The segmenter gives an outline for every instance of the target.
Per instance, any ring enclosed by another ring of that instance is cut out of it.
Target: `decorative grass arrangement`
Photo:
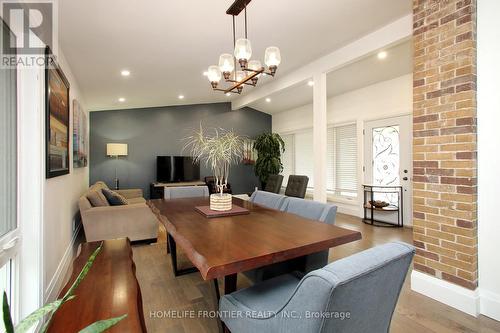
[[[51,319],[55,312],[59,309],[61,305],[75,298],[74,292],[79,285],[83,280],[89,271],[93,264],[102,247],[102,243],[91,255],[75,281],[63,297],[36,310],[25,318],[15,327],[13,325],[10,309],[5,291],[3,294],[3,321],[6,329],[6,333],[21,333],[28,332],[32,326],[33,326],[46,316],[48,317],[41,330],[42,333],[46,332],[49,326]],[[126,317],[126,314],[119,317],[98,321],[79,331],[79,333],[97,333],[104,332],[111,327],[115,325]]]
[[[227,186],[230,169],[230,166],[242,162],[244,151],[244,137],[237,135],[233,130],[215,129],[210,133],[206,133],[201,124],[199,130],[195,130],[193,134],[185,139],[187,141],[184,149],[188,150],[196,163],[200,163],[204,161],[207,167],[211,169],[216,180],[216,188],[222,197],[224,190]]]

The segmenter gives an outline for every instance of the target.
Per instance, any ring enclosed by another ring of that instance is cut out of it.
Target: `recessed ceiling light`
[[[125,77],[130,76],[130,71],[128,70],[122,70],[121,73],[121,75]]]
[[[268,103],[272,102],[271,101],[271,98],[267,98],[264,100]]]
[[[309,84],[307,85],[311,87],[314,86],[314,81],[310,80],[310,82],[309,80],[307,84]]]
[[[178,99],[182,99],[181,100],[185,98],[185,96],[184,95],[180,95],[179,94]]]
[[[126,99],[122,97],[117,100],[120,102],[125,102],[126,100]]]
[[[230,91],[229,93],[228,91],[225,95],[228,97],[232,96],[231,95]]]
[[[387,58],[387,53],[386,51],[383,51],[379,52],[377,56],[378,58],[378,59],[382,60],[386,58]]]

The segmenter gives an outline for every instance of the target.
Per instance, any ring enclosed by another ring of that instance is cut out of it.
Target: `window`
[[[357,161],[357,133],[355,124],[350,124],[341,126],[329,127],[327,133],[327,191],[335,195],[349,197],[357,197],[358,184]],[[290,174],[295,174],[306,175],[310,178],[308,188],[314,188],[314,164],[313,133],[311,129],[288,134],[282,136],[285,143],[285,153],[282,157],[284,181],[283,183],[285,187]]]
[[[15,259],[19,248],[17,218],[17,68],[0,67],[0,157],[0,209],[0,293],[6,292],[11,304],[13,315],[15,315],[15,287],[16,283],[15,274]],[[5,23],[0,19],[1,40],[8,45],[15,42],[15,37]],[[0,46],[0,56],[4,54]],[[0,328],[3,328],[3,320]]]
[[[285,144],[285,152],[282,154],[281,158],[283,169],[282,175],[284,176],[283,182],[283,186],[287,185],[289,175],[294,174],[294,164],[295,166],[294,159],[294,135],[283,135],[282,138]]]

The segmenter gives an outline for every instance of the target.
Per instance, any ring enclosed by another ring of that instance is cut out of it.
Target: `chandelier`
[[[236,0],[225,13],[232,16],[233,24],[233,42],[234,50],[233,54],[225,53],[219,56],[219,64],[210,66],[207,72],[207,76],[214,91],[221,91],[228,95],[232,93],[242,94],[241,93],[245,85],[256,87],[260,75],[267,75],[274,76],[281,61],[280,51],[278,47],[268,47],[265,51],[264,62],[267,68],[263,66],[259,60],[250,60],[252,53],[251,43],[247,34],[247,12],[246,8],[251,0]],[[235,27],[235,18],[244,10],[245,38],[240,38],[236,40]],[[227,88],[220,88],[219,83],[223,77],[226,84]],[[237,62],[239,66],[239,71],[237,68]]]

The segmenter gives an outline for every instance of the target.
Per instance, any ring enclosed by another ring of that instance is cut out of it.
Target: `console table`
[[[363,222],[374,226],[383,227],[404,227],[403,212],[403,187],[398,185],[397,186],[375,185],[370,185],[364,184],[363,187],[364,202],[363,200],[364,215]],[[381,208],[373,206],[369,201],[374,201],[374,193],[397,194],[397,203]],[[395,212],[397,215],[397,224],[392,223],[375,219],[374,214],[376,211],[385,212]],[[370,218],[368,218],[368,212],[370,212]]]
[[[48,332],[58,333],[63,332],[71,333],[78,332],[87,326],[97,321],[127,314],[127,317],[105,332],[136,333],[142,333],[146,331],[143,313],[141,291],[135,273],[135,265],[132,259],[132,250],[128,239],[105,240],[101,250],[84,280],[80,284],[75,291],[76,298],[63,304],[53,317],[49,327]],[[70,279],[61,292],[59,298],[63,297],[75,280],[90,256],[102,242],[91,242],[82,244],[80,253],[73,263],[73,271]]]
[[[206,182],[200,180],[198,181],[184,182],[166,183],[154,182],[150,184],[150,199],[163,199],[164,197],[164,188],[167,187],[171,187],[192,186],[206,186]]]

